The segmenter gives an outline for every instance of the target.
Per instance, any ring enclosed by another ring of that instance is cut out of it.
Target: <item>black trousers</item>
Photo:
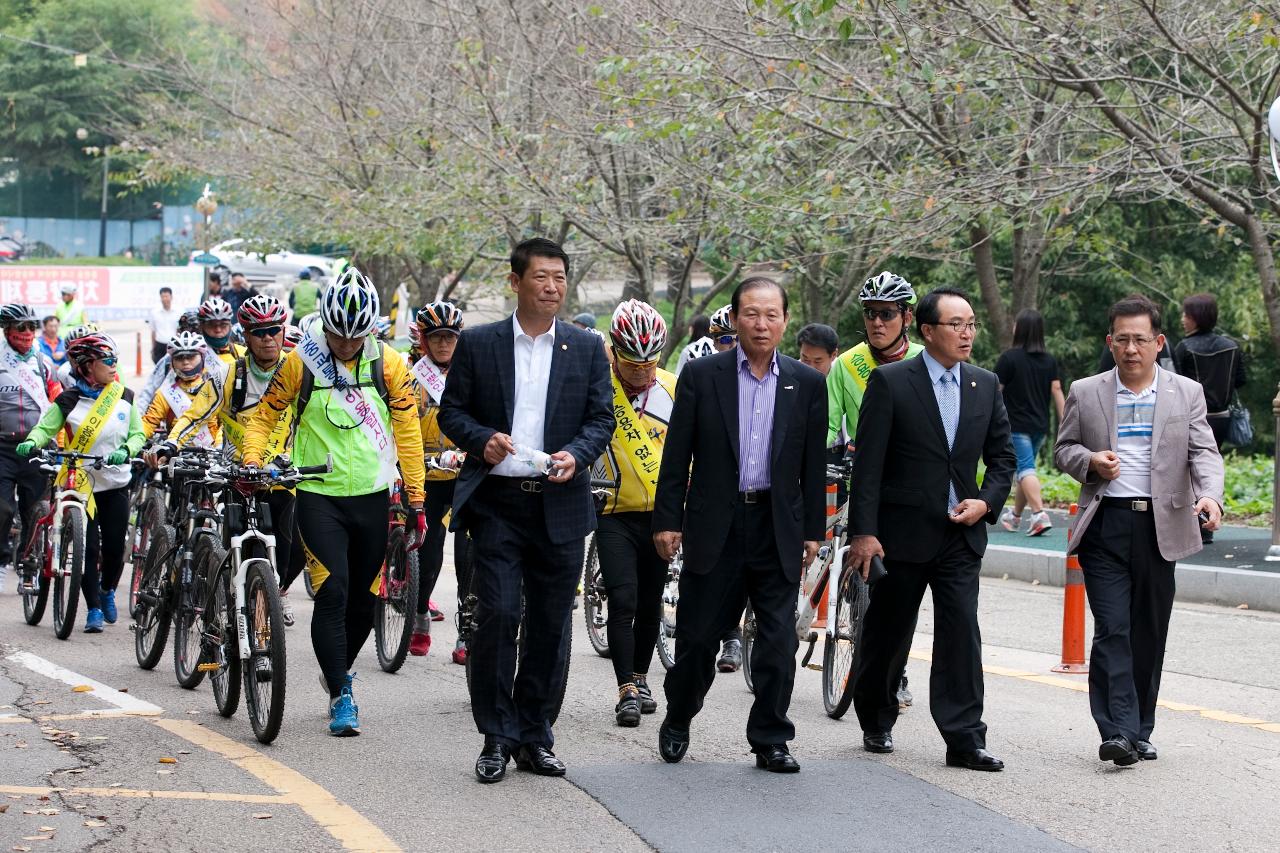
[[[488,742],[501,743],[513,748],[523,744],[553,746],[554,739],[549,720],[560,693],[566,668],[573,601],[583,565],[584,540],[555,544],[548,538],[542,494],[522,491],[516,478],[488,476],[467,504],[467,520],[475,547],[472,589],[476,595],[475,629],[470,648],[472,712],[478,730]],[[517,636],[522,614],[522,592],[525,633],[517,662]]]
[[[25,539],[32,533],[32,515],[48,485],[49,475],[42,471],[38,465],[31,464],[25,459],[18,457],[13,447],[7,445],[0,449],[0,564],[6,563],[22,552],[23,543],[12,542],[9,535],[15,511],[20,512]]]
[[[88,520],[86,533],[85,556],[82,584],[82,594],[88,608],[101,609],[100,592],[114,592],[123,573],[129,508],[129,490],[127,486],[94,493],[96,511],[94,517]]]
[[[272,515],[272,528],[276,541],[277,570],[280,575],[279,581],[281,590],[285,591],[306,565],[305,553],[297,543],[296,498],[294,494],[281,488],[268,493],[267,501]]]
[[[662,593],[666,583],[668,564],[659,555],[652,540],[652,512],[625,512],[600,516],[596,536],[596,546],[608,599],[608,620],[606,628],[611,658],[618,686],[633,682],[636,674],[647,675],[656,645],[661,619]]]
[[[750,662],[756,694],[747,722],[747,740],[754,749],[785,743],[795,738],[794,726],[787,715],[794,684],[798,642],[795,631],[795,610],[799,586],[787,579],[778,560],[771,506],[768,500],[753,504],[739,502],[722,554],[709,573],[687,565],[680,578],[680,595],[677,611],[676,662],[665,678],[668,720],[677,728],[685,728],[701,709],[716,673],[716,658],[721,637],[740,618],[748,600],[756,616],[757,632]]]
[[[1090,656],[1089,689],[1091,711],[1103,739],[1121,735],[1131,740],[1151,740],[1166,642],[1175,591],[1174,564],[1160,557],[1153,514],[1103,502],[1085,532],[1078,551],[1095,628]]]
[[[157,364],[167,355],[167,344],[157,341],[152,344],[151,357],[153,364]]]
[[[931,588],[935,615],[933,654],[929,686],[930,711],[949,751],[969,751],[985,747],[986,725],[982,722],[984,686],[981,662],[981,637],[977,617],[980,559],[967,544],[962,527],[953,524],[948,530],[941,550],[930,563],[915,563],[885,558],[888,575],[873,586],[862,632],[862,644],[857,656],[854,692],[854,706],[863,732],[891,732],[900,711],[896,693],[908,655],[918,613],[926,587]]]

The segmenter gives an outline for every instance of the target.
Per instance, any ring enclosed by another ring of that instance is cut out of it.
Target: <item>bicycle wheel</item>
[[[205,673],[200,669],[202,636],[204,631],[205,611],[210,602],[209,594],[211,578],[203,572],[206,565],[218,566],[222,563],[224,556],[223,548],[208,535],[201,535],[196,541],[192,562],[190,582],[184,589],[181,584],[181,567],[179,566],[179,586],[174,617],[174,663],[175,675],[179,685],[186,689],[194,689],[204,679]]]
[[[756,621],[750,604],[748,603],[745,608],[741,633],[742,670],[748,691],[754,694],[754,686],[751,665],[751,659],[756,633]]]
[[[669,570],[667,582],[662,592],[662,606],[657,644],[658,657],[666,670],[670,670],[674,666],[675,658],[676,628],[676,619],[679,596],[679,580],[677,575]]]
[[[131,616],[133,620],[135,656],[140,667],[147,670],[153,669],[162,657],[170,629],[171,621],[170,603],[166,580],[169,575],[175,533],[172,527],[162,524],[150,537],[150,548],[140,568],[134,570],[130,593]]]
[[[610,657],[607,632],[607,594],[600,564],[595,535],[592,534],[586,554],[583,575],[583,610],[589,640],[594,650],[602,657]]]
[[[237,634],[236,603],[232,588],[233,579],[228,561],[220,564],[206,566],[206,577],[214,578],[212,587],[213,599],[205,624],[202,660],[207,668],[216,665],[216,669],[208,668],[216,708],[221,716],[228,718],[235,714],[240,699],[242,662],[240,658]]]
[[[382,587],[376,598],[374,621],[377,657],[382,671],[393,673],[400,669],[405,659],[413,628],[413,617],[417,602],[419,578],[417,553],[408,550],[404,529],[398,526],[389,532]]]
[[[316,596],[316,592],[310,573],[309,569],[304,569],[301,574],[304,584],[306,593],[310,600],[314,600]]]
[[[37,541],[31,544],[27,551],[26,561],[29,568],[30,577],[21,577],[24,619],[28,625],[37,626],[42,619],[48,602],[50,587],[49,580],[43,573],[44,558],[46,553],[49,530],[47,526],[39,524],[39,520],[45,518],[49,512],[49,503],[43,500],[37,507],[32,517],[37,525]],[[22,540],[18,538],[15,542],[15,550]],[[33,584],[30,589],[26,588],[29,583]]]
[[[243,671],[246,709],[256,738],[260,743],[269,744],[277,737],[283,720],[286,690],[286,635],[282,605],[275,573],[267,560],[253,560],[248,567],[246,578],[245,620],[251,655]]]
[[[159,494],[152,494],[139,509],[134,534],[131,540],[133,547],[131,562],[137,562],[144,560],[150,548],[150,544],[155,534],[156,529],[166,523],[166,513],[164,503]]]
[[[839,719],[847,712],[853,698],[854,670],[863,622],[869,601],[869,590],[858,571],[849,571],[841,576],[834,614],[827,617],[835,620],[834,635],[827,636],[824,645],[823,674],[823,699],[825,711],[830,718]]]
[[[85,530],[85,517],[79,505],[65,507],[61,520],[61,542],[53,577],[53,611],[55,635],[60,639],[66,640],[72,631],[79,601],[84,566]]]

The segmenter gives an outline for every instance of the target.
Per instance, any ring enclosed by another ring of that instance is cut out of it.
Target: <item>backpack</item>
[[[377,391],[388,411],[391,411],[390,399],[385,377],[384,350],[379,344],[379,355],[371,364],[372,385]],[[303,412],[309,402],[315,383],[315,376],[304,363],[302,381],[296,401],[295,425],[300,423]],[[236,406],[236,399],[233,395],[232,404]],[[242,404],[244,397],[242,393],[239,400]],[[237,372],[238,381],[241,374]]]

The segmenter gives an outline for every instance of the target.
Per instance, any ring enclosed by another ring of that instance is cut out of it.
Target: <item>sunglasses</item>
[[[248,330],[249,333],[255,337],[260,338],[274,337],[283,331],[283,326],[271,326],[267,327],[257,328]]]
[[[723,345],[728,345],[736,343],[738,336],[730,334],[731,335],[721,335],[715,339],[716,343]]]
[[[648,368],[656,366],[660,360],[656,358],[648,360],[642,361],[634,359],[615,350],[615,354],[620,362],[624,363],[631,367],[640,368]]]
[[[101,363],[109,367],[115,367],[117,364],[117,356],[107,356],[100,359]]]
[[[895,308],[885,309],[865,308],[863,312],[865,318],[869,321],[873,321],[877,319],[887,323],[900,316],[903,312],[899,309]]]

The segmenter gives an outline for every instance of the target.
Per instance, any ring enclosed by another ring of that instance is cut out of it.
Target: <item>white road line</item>
[[[116,707],[112,710],[88,713],[100,713],[105,716],[113,716],[121,714],[143,716],[160,716],[163,712],[163,708],[136,698],[28,652],[19,651],[11,654],[6,658],[38,674],[74,687],[84,685],[93,689],[82,695],[95,697]]]

